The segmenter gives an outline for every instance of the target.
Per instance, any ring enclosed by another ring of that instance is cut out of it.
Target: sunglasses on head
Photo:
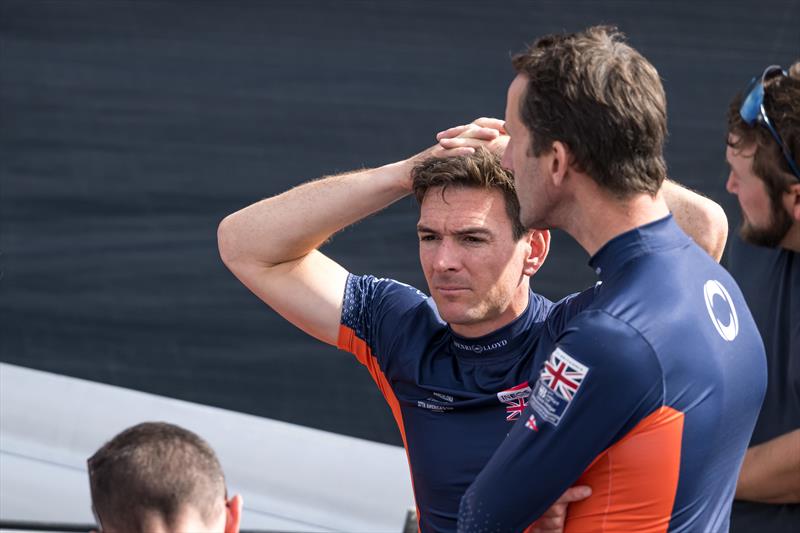
[[[800,170],[797,165],[793,160],[789,151],[768,116],[763,104],[765,88],[764,85],[767,80],[776,76],[788,76],[787,72],[778,65],[773,65],[766,68],[760,77],[754,77],[749,84],[746,90],[746,96],[740,108],[739,112],[742,119],[748,126],[752,126],[757,123],[761,125],[767,129],[780,147],[789,166],[797,179],[800,180]]]

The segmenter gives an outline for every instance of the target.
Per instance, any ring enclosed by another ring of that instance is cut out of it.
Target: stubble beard
[[[450,325],[467,326],[475,326],[490,322],[500,316],[502,310],[507,303],[502,295],[489,293],[480,301],[468,303],[461,309],[456,312],[449,312],[443,313],[439,311],[441,318]]]
[[[542,191],[538,200],[535,204],[529,204],[527,209],[521,205],[520,208],[520,216],[522,225],[528,230],[535,230],[556,227],[553,219],[554,207],[554,203],[551,197],[546,191]]]
[[[764,227],[757,227],[752,225],[748,220],[746,214],[742,210],[742,223],[739,229],[739,235],[746,242],[758,246],[774,248],[779,246],[791,228],[793,223],[792,219],[783,207],[783,206],[776,202],[774,198],[770,198],[770,203],[771,211],[769,224]]]

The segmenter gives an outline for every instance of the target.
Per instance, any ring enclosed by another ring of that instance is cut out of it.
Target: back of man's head
[[[655,195],[666,175],[663,146],[667,132],[666,119],[666,97],[657,71],[640,53],[626,43],[622,33],[611,27],[596,26],[578,33],[549,35],[539,39],[533,46],[512,58],[513,65],[518,74],[528,78],[526,93],[521,99],[519,113],[532,138],[530,150],[535,157],[548,152],[555,141],[563,142],[572,153],[574,166],[589,176],[602,187],[618,197],[626,197],[636,193]]]
[[[93,506],[103,531],[151,531],[155,529],[175,531],[189,527],[187,520],[192,521],[205,530],[221,523],[224,528],[226,516],[226,492],[224,475],[215,453],[205,441],[192,432],[171,424],[147,422],[126,429],[100,448],[88,461],[88,468]]]

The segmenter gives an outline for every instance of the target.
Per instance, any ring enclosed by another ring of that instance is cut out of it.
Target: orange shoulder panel
[[[359,362],[366,367],[388,404],[399,429],[406,453],[410,472],[411,467],[401,408],[397,399],[385,375],[379,366],[369,347],[365,341],[357,336],[351,328],[340,324],[337,344],[338,348],[354,354]],[[418,528],[419,529],[419,510],[417,506]],[[413,474],[411,478],[413,491]]]

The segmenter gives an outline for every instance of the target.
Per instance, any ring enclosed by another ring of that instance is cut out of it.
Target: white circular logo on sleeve
[[[730,341],[734,340],[738,334],[739,326],[736,311],[731,296],[722,284],[716,280],[708,280],[704,286],[704,294],[706,306],[712,321],[716,329],[723,339]],[[713,301],[715,296],[719,296],[724,301],[725,305],[729,308],[728,315],[724,320],[719,317],[714,309]]]

